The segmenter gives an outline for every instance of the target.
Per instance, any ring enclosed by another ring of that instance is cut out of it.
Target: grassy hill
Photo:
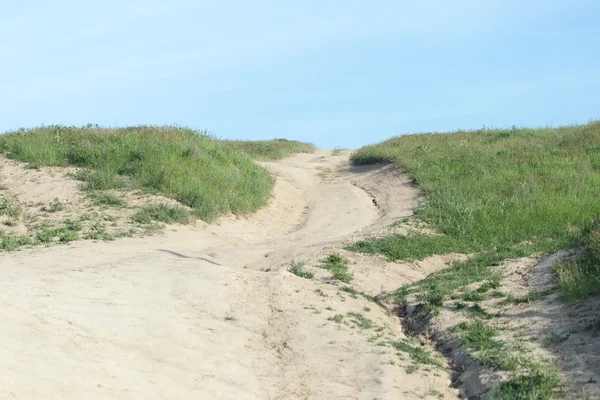
[[[428,229],[367,239],[350,245],[349,250],[367,253],[381,253],[391,260],[420,260],[434,254],[457,253],[470,254],[466,260],[457,262],[425,279],[379,296],[380,301],[391,301],[400,309],[408,303],[418,308],[419,313],[405,319],[406,326],[437,326],[440,322],[449,326],[440,337],[461,339],[464,350],[475,363],[503,376],[498,382],[492,384],[489,398],[510,399],[536,398],[540,399],[565,398],[559,373],[553,364],[537,358],[531,349],[560,341],[566,346],[570,333],[546,338],[540,345],[534,335],[527,341],[522,340],[528,331],[507,330],[505,324],[512,315],[521,315],[528,321],[519,305],[544,302],[549,295],[572,302],[595,301],[592,297],[600,292],[600,121],[586,125],[555,128],[462,131],[443,134],[433,133],[397,137],[380,144],[364,147],[352,155],[353,164],[392,163],[409,173],[425,196],[416,212],[417,225],[425,223]],[[581,248],[581,256],[554,263],[550,289],[513,296],[508,283],[517,273],[528,274],[528,270],[506,270],[506,261],[568,248]],[[565,329],[577,332],[576,324],[594,325],[570,308],[564,312],[574,316]]]
[[[424,192],[425,200],[416,211],[416,216],[444,235],[438,236],[416,234],[407,236],[398,235],[359,242],[350,248],[370,253],[380,252],[392,259],[421,259],[429,255],[456,252],[481,254],[485,263],[495,263],[504,258],[579,246],[587,239],[589,229],[600,215],[600,125],[596,122],[587,125],[539,129],[489,129],[441,134],[433,133],[398,137],[376,145],[364,147],[352,155],[352,161],[356,164],[391,162],[411,174],[415,182]]]
[[[120,188],[138,189],[172,198],[191,208],[195,217],[209,221],[224,213],[244,214],[255,211],[264,206],[269,198],[274,181],[270,174],[263,168],[255,164],[247,154],[265,159],[276,159],[297,151],[312,151],[314,146],[303,143],[288,141],[258,142],[227,142],[214,139],[205,132],[197,132],[186,128],[145,126],[113,128],[49,126],[32,129],[9,132],[0,136],[0,151],[11,158],[28,163],[31,168],[46,166],[73,166],[81,168],[77,177],[86,183],[85,188],[92,191]]]

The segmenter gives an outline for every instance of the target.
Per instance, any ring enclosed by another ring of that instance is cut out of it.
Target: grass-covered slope
[[[529,291],[526,296],[512,294],[506,260],[572,247],[582,247],[581,256],[555,263],[556,285],[564,299],[579,300],[600,293],[600,131],[600,121],[589,125],[540,129],[481,130],[477,131],[403,136],[360,149],[351,157],[354,164],[393,163],[411,175],[425,195],[415,216],[440,234],[417,232],[406,235],[397,234],[364,240],[349,246],[349,250],[383,254],[392,260],[416,260],[432,255],[457,252],[470,254],[470,257],[415,283],[406,285],[393,292],[380,295],[380,300],[391,299],[399,308],[411,303],[418,312],[404,319],[408,327],[428,323],[430,316],[442,313],[440,320],[452,327],[452,321],[462,321],[444,334],[462,339],[463,349],[476,364],[502,374],[497,382],[489,381],[487,397],[503,399],[541,399],[564,398],[560,376],[551,362],[536,357],[532,351],[537,339],[522,340],[522,331],[512,331],[504,324],[515,315],[527,315],[522,309],[507,309],[525,303],[541,301],[555,291],[554,284],[542,291]],[[477,373],[472,368],[466,375]]]
[[[443,241],[450,251],[472,252],[505,248],[527,243],[541,249],[551,249],[569,246],[579,239],[581,229],[593,222],[600,214],[600,123],[559,128],[537,129],[485,130],[442,134],[425,134],[398,137],[377,145],[362,148],[351,157],[355,165],[389,161],[410,173],[427,198],[417,212],[417,216],[447,236]],[[380,251],[393,258],[406,252],[395,250],[395,245],[406,249],[406,237],[399,237],[360,243],[356,249],[370,251]],[[429,253],[445,251],[439,247],[440,237],[422,236],[410,240],[420,242],[419,246],[411,243],[412,248],[432,248]],[[428,253],[420,251],[415,258],[421,258]]]
[[[254,211],[265,205],[270,195],[274,180],[267,171],[253,163],[249,156],[235,149],[253,148],[254,144],[236,145],[214,139],[205,133],[177,127],[163,127],[143,126],[109,129],[90,127],[51,126],[0,134],[0,151],[13,159],[29,163],[30,167],[49,166],[75,166],[81,168],[79,175],[90,190],[102,190],[116,188],[136,188],[164,195],[177,200],[193,209],[195,216],[208,221],[221,214],[228,213],[242,214]],[[264,157],[278,158],[282,154],[296,151],[290,147],[281,146],[275,153],[265,150]]]
[[[269,161],[277,160],[288,156],[295,153],[313,153],[316,149],[313,144],[283,139],[273,139],[275,140],[251,141],[223,141],[229,146],[234,149],[245,153],[254,159],[258,160]]]

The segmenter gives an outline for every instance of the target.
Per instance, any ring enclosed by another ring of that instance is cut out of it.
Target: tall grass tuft
[[[559,289],[564,297],[570,300],[584,299],[592,295],[600,294],[600,220],[598,220],[584,232],[584,244],[583,253],[578,259],[568,260],[559,263],[553,268],[557,276]]]

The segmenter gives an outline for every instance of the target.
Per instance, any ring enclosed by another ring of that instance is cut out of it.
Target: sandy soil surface
[[[406,369],[412,361],[388,344],[405,338],[398,320],[370,300],[341,291],[344,285],[320,275],[310,281],[291,274],[287,269],[292,260],[307,262],[307,268],[313,271],[322,259],[351,240],[388,229],[397,218],[409,217],[418,193],[406,177],[391,167],[350,168],[347,154],[320,150],[313,154],[297,155],[276,163],[264,163],[278,178],[273,198],[267,208],[247,218],[226,217],[211,225],[199,223],[192,227],[176,226],[159,236],[103,242],[83,241],[0,254],[0,399],[367,399],[456,398],[457,392],[449,387],[451,381],[447,368]],[[417,280],[439,268],[440,262],[423,262],[419,264],[390,264],[377,257],[356,256],[350,270],[355,276],[355,289],[371,294]],[[77,190],[76,185],[39,181],[33,191],[19,191],[21,203],[26,204],[28,192],[53,199]],[[372,323],[368,328],[352,320],[347,314],[361,315]],[[20,175],[16,169],[2,180],[12,186]],[[335,315],[347,316],[344,323],[335,322]]]

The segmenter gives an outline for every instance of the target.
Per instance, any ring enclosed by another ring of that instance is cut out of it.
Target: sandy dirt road
[[[247,218],[224,217],[216,223],[169,229],[164,235],[111,242],[86,242],[0,254],[0,399],[360,399],[455,398],[456,393],[448,387],[451,379],[444,368],[406,372],[411,360],[384,343],[405,337],[397,319],[372,302],[340,291],[341,285],[326,279],[301,279],[286,270],[292,259],[315,265],[332,251],[339,251],[348,240],[383,230],[399,217],[409,216],[417,195],[404,176],[388,167],[353,168],[348,165],[348,152],[333,156],[330,151],[320,150],[313,154],[297,155],[276,163],[264,163],[278,178],[270,206]],[[377,270],[382,263],[351,265],[357,281],[369,284],[358,289],[373,293],[377,287],[395,287],[426,272]],[[335,315],[361,314],[372,321],[377,330],[331,321]]]

